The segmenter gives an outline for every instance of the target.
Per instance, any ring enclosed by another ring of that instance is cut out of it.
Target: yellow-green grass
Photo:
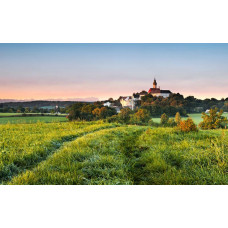
[[[47,124],[42,122],[34,124],[12,124],[0,125],[0,182],[9,180],[15,175],[27,169],[29,169],[41,161],[45,159],[57,149],[62,146],[64,142],[72,140],[77,137],[84,135],[91,132],[106,128],[115,127],[115,124],[107,124],[96,122],[83,122],[51,123]]]
[[[69,122],[25,124],[12,124],[0,125],[0,183],[5,184],[163,184],[228,184],[228,130],[211,130],[186,133],[182,133],[173,128],[154,128],[139,126],[122,126],[118,124],[108,124],[101,121],[97,122]]]
[[[134,176],[134,183],[137,184],[202,184],[228,184],[228,130],[220,130],[202,131],[191,133],[181,133],[171,128],[158,128],[146,131],[138,140],[135,147],[135,161],[133,161],[134,166],[132,168]]]
[[[227,174],[228,166],[228,131],[224,130],[202,131],[190,133],[181,133],[172,128],[152,128],[136,126],[123,126],[112,129],[101,130],[86,135],[64,145],[52,155],[32,169],[28,170],[12,179],[8,184],[150,184],[159,184],[163,185],[168,184],[228,184],[228,178]]]
[[[9,123],[16,124],[23,124],[32,123],[43,122],[47,123],[56,122],[64,122],[68,121],[66,117],[62,116],[28,116],[24,117],[1,117],[0,120],[0,124],[5,124]]]
[[[66,145],[46,160],[38,165],[37,167],[18,176],[13,179],[9,184],[132,184],[134,183],[131,177],[129,162],[129,156],[125,153],[125,149],[134,144],[132,141],[136,139],[139,134],[146,129],[146,127],[133,126],[129,127],[118,127],[114,129],[108,129],[93,133],[87,135],[79,138],[72,142]]]
[[[0,113],[0,116],[9,116],[22,115],[21,113]]]

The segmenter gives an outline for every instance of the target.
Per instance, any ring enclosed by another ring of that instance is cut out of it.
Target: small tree
[[[214,108],[209,110],[209,115],[203,112],[202,115],[203,120],[199,125],[199,127],[205,130],[206,129],[212,129],[221,128],[225,127],[228,122],[227,118],[222,116],[223,112],[223,110],[220,110],[218,113],[218,108]]]
[[[161,116],[161,120],[160,120],[162,125],[167,125],[169,118],[164,112]]]
[[[150,114],[148,110],[144,109],[139,109],[135,114],[136,119],[141,122],[144,123],[148,122],[150,118]]]
[[[121,109],[119,114],[118,115],[120,121],[124,123],[127,123],[130,119],[130,115],[132,112],[133,111],[129,108],[125,108]]]
[[[175,116],[175,121],[177,125],[179,125],[181,120],[181,117],[179,112],[177,112]]]
[[[94,118],[99,119],[100,115],[100,108],[95,108],[92,112],[92,114],[96,117]]]
[[[183,132],[185,132],[198,131],[196,124],[195,124],[191,118],[189,118],[186,120],[180,121],[180,124],[178,125],[178,129]]]
[[[143,124],[148,123],[148,122],[150,119],[150,114],[148,110],[144,109],[139,109],[135,114],[131,114],[130,117],[130,121],[128,121],[132,124],[140,124],[138,125]]]
[[[30,110],[27,106],[25,109],[25,113],[29,113],[30,111]]]

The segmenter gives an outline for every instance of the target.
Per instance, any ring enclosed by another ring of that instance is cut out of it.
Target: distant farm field
[[[196,113],[198,114],[188,114],[189,117],[193,119],[193,121],[196,122],[194,123],[198,125],[202,120],[202,114],[200,113]],[[160,118],[152,118],[154,122],[159,123],[160,123]],[[228,113],[225,113],[222,115],[228,118]],[[183,120],[186,120],[188,117],[182,117]]]
[[[64,122],[68,121],[66,117],[66,114],[60,114],[57,116],[28,116],[24,117],[20,116],[23,114],[19,113],[0,113],[0,120],[0,124],[5,124],[10,123],[14,124],[25,123],[31,123],[44,122],[48,123],[55,122]],[[202,120],[202,114],[200,113],[196,113],[198,114],[188,114],[188,116],[192,118],[194,122],[198,125]],[[160,118],[152,118],[154,122],[159,123],[160,123]],[[228,118],[228,113],[225,113],[222,115]],[[11,117],[11,115],[18,115],[18,117]],[[188,118],[186,117],[182,117],[183,120],[185,120]],[[6,117],[1,117],[2,116],[8,116]],[[33,114],[36,115],[38,114]]]
[[[104,123],[101,121],[92,122],[65,122],[47,123],[41,122],[29,124],[4,124],[0,125],[0,184],[72,184],[80,185],[89,184],[122,184],[126,185],[135,184],[159,184],[163,185],[168,184],[228,184],[228,178],[227,174],[228,166],[228,130],[211,130],[188,133],[183,133],[179,132],[174,128],[154,128],[147,126],[130,126],[112,123]]]
[[[21,113],[0,113],[0,116],[9,116],[22,115]]]
[[[68,121],[66,117],[64,116],[31,116],[23,117],[19,116],[21,117],[1,117],[0,120],[0,124],[8,124],[6,123],[19,124],[32,123],[43,122],[47,123],[56,122],[64,122]]]

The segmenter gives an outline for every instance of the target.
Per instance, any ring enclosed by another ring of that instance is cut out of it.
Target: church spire
[[[157,83],[155,78],[154,77],[153,88],[157,88]]]

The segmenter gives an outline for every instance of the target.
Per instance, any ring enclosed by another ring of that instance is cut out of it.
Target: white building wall
[[[104,106],[109,107],[111,106],[111,103],[109,102],[107,102],[103,104]]]
[[[161,96],[165,98],[169,97],[170,95],[170,93],[156,93],[151,95],[156,96],[158,97]]]

